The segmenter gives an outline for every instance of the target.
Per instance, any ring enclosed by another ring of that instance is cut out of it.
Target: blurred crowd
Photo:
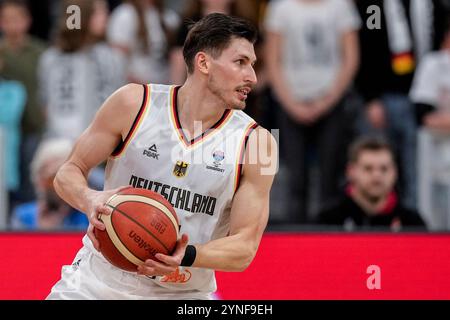
[[[182,47],[191,23],[214,11],[243,17],[253,22],[259,29],[259,39],[256,44],[258,83],[248,100],[246,112],[267,129],[279,129],[280,167],[272,190],[270,225],[295,225],[331,227],[341,230],[364,228],[450,230],[450,79],[450,0],[122,0],[0,0],[0,127],[3,133],[3,165],[8,204],[8,221],[10,228],[24,230],[49,229],[84,229],[88,225],[85,216],[64,203],[53,190],[52,181],[59,167],[69,154],[74,141],[86,128],[105,99],[119,87],[129,82],[146,83],[182,84],[186,76]],[[99,190],[103,187],[103,169],[102,164],[90,173],[89,184]]]

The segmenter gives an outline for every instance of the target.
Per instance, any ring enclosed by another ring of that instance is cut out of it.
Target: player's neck
[[[225,111],[224,105],[214,96],[206,90],[205,90],[188,79],[183,86],[179,89],[177,99],[177,107],[178,115],[182,128],[187,131],[191,137],[194,133],[194,127],[197,132],[199,123],[201,123],[202,128],[202,132],[210,128],[218,121],[219,121]]]

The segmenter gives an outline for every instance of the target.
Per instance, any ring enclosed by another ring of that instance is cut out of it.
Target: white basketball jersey
[[[180,234],[187,233],[191,244],[200,244],[215,239],[227,236],[229,228],[230,213],[233,197],[238,186],[241,173],[241,161],[249,134],[257,125],[254,120],[241,111],[235,110],[226,110],[220,120],[209,130],[205,132],[200,127],[195,139],[188,141],[180,128],[176,105],[178,86],[152,85],[144,86],[144,101],[139,113],[126,139],[108,160],[105,179],[105,190],[127,185],[152,190],[164,196],[174,207],[180,223]],[[204,292],[212,292],[216,290],[214,270],[189,267],[180,267],[174,274],[153,279],[158,285],[175,290],[198,290]]]

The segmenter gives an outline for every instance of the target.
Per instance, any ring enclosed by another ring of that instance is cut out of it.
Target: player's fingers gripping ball
[[[100,244],[100,250],[104,257],[113,265],[126,271],[137,272],[137,266],[142,264],[148,259],[158,260],[154,257],[158,252],[170,256],[175,249],[179,233],[179,223],[175,211],[169,202],[162,196],[150,190],[134,188],[131,187],[120,191],[112,196],[106,203],[112,210],[112,214],[108,215],[100,214],[98,218],[103,222],[106,227],[104,231],[95,228],[94,233]]]

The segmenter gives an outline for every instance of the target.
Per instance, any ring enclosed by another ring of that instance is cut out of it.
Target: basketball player
[[[253,260],[268,219],[269,195],[277,165],[277,147],[273,137],[242,111],[245,107],[247,97],[257,80],[253,67],[256,59],[253,46],[257,31],[246,21],[221,14],[210,14],[195,24],[190,31],[184,45],[183,52],[189,75],[183,86],[129,84],[115,92],[102,106],[92,123],[78,140],[70,157],[58,172],[54,182],[57,193],[71,205],[89,216],[90,226],[72,266],[64,266],[61,280],[53,287],[48,299],[208,299],[216,289],[214,270],[229,271],[243,271]],[[104,205],[110,196],[128,185],[153,190],[165,196],[174,207],[180,221],[182,235],[172,256],[156,254],[157,262],[148,259],[135,273],[125,272],[108,263],[99,252],[99,244],[93,233],[94,227],[104,231],[105,226],[96,218],[100,214],[110,214],[111,210]],[[86,178],[90,169],[107,159],[105,191],[94,191],[87,187]],[[195,161],[199,151],[203,161]]]

